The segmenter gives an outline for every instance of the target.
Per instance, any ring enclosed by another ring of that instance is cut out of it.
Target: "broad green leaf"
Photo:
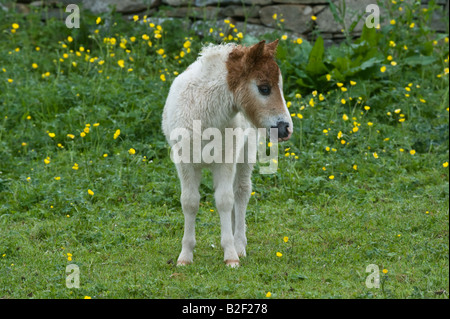
[[[310,53],[308,63],[305,69],[309,74],[313,75],[317,75],[323,73],[327,71],[327,69],[323,62],[324,50],[324,42],[322,37],[318,37]]]

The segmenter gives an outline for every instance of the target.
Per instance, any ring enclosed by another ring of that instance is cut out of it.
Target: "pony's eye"
[[[260,94],[266,96],[270,95],[271,91],[271,87],[268,85],[259,85],[258,88]]]

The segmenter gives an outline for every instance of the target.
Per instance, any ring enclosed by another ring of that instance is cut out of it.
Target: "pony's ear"
[[[246,55],[246,61],[248,65],[252,65],[257,62],[256,61],[262,57],[264,53],[265,41],[266,40],[263,40],[258,43],[250,47],[249,46],[249,50]]]
[[[276,40],[266,45],[267,52],[272,56],[275,56],[276,51],[278,43],[279,43],[279,39],[276,39]]]

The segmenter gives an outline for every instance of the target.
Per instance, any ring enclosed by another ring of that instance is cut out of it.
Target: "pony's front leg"
[[[182,249],[177,261],[177,265],[186,265],[193,262],[193,250],[195,246],[195,220],[199,207],[200,195],[198,190],[201,178],[201,169],[196,169],[188,164],[178,164],[177,169],[181,184],[181,204],[185,220],[184,227],[184,235],[182,241]]]
[[[251,163],[237,163],[234,184],[234,197],[235,201],[234,210],[234,235],[235,247],[239,257],[246,257],[246,251],[247,239],[246,236],[246,225],[245,221],[246,215],[246,211],[252,188],[251,177],[253,166]]]
[[[235,166],[234,164],[216,164],[213,169],[213,174],[216,206],[220,216],[221,228],[221,245],[224,250],[224,260],[227,266],[234,267],[239,266],[239,258],[235,249],[231,215],[234,203],[233,181]]]

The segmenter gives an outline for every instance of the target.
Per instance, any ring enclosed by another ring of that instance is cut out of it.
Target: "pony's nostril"
[[[277,123],[278,132],[279,138],[285,138],[289,136],[289,123],[281,121]]]

